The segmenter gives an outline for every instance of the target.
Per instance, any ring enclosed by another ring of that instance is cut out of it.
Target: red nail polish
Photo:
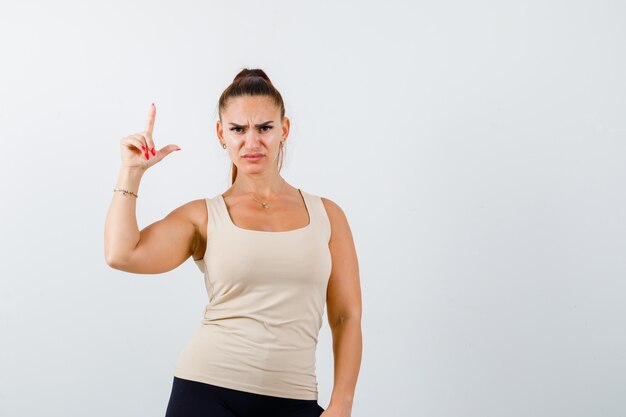
[[[148,161],[149,157],[147,151],[145,154],[145,157]]]
[[[155,150],[156,149],[152,148],[152,152],[151,150],[153,156],[157,155],[156,154]]]
[[[146,151],[145,150],[145,147],[143,146],[141,146],[142,150]]]

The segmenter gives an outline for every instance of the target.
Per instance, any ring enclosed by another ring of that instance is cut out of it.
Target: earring
[[[226,149],[226,145],[227,144],[223,143],[222,144],[223,149]]]

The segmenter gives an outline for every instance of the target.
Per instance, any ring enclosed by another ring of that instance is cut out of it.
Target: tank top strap
[[[220,193],[215,196],[207,199],[206,198],[208,215],[207,233],[208,239],[216,232],[222,229],[229,230],[228,228],[225,228],[230,220],[229,215],[225,208],[224,204]]]
[[[305,201],[309,210],[311,225],[316,231],[322,235],[326,242],[330,242],[331,230],[331,226],[329,218],[323,202],[320,196],[300,190],[306,201]]]
[[[221,229],[225,221],[224,214],[221,209],[221,202],[217,199],[221,198],[219,194],[211,198],[204,198],[207,211],[207,238],[210,239],[217,231]],[[206,265],[204,257],[201,259],[193,261],[202,273],[206,273]]]

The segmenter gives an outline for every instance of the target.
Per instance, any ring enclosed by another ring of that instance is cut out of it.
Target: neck
[[[238,173],[237,178],[231,187],[241,193],[253,193],[260,198],[267,200],[285,190],[286,182],[283,178],[276,174],[273,176],[261,177],[242,175]]]

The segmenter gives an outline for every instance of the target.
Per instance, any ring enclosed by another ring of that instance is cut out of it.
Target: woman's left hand
[[[342,408],[338,407],[330,406],[319,416],[322,417],[351,417],[351,408],[349,407]]]

